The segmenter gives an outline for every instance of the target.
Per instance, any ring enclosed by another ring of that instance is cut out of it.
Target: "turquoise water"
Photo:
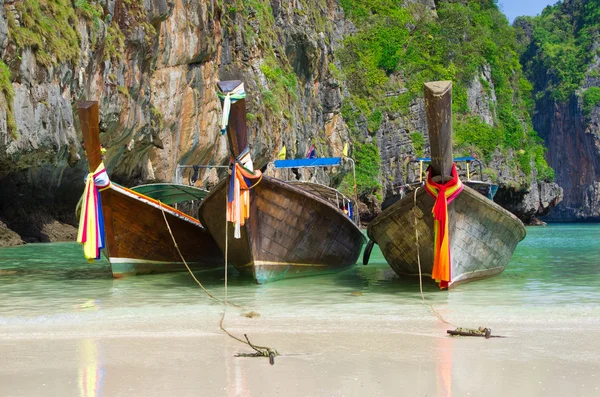
[[[176,313],[184,314],[204,311],[217,312],[221,307],[207,298],[186,272],[134,277],[116,280],[111,278],[108,262],[104,259],[89,265],[83,258],[80,246],[74,243],[53,243],[0,248],[0,325],[79,323],[99,319],[107,320],[126,319],[132,316],[157,316]],[[497,277],[462,285],[449,292],[440,292],[435,284],[427,281],[424,286],[425,297],[445,315],[453,319],[474,318],[508,321],[561,322],[592,320],[600,316],[600,224],[557,224],[546,227],[529,227],[526,239],[519,244],[507,270]],[[229,299],[266,314],[282,316],[343,316],[370,315],[416,318],[432,316],[422,303],[417,279],[399,279],[389,267],[376,247],[367,266],[359,265],[337,274],[280,281],[264,285],[253,284],[251,280],[240,276],[231,268],[228,286]],[[196,273],[199,279],[217,296],[223,296],[223,270]],[[351,292],[361,292],[363,296],[353,296]]]

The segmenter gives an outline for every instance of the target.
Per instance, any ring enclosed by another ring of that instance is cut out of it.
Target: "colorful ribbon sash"
[[[425,187],[426,191],[435,199],[435,203],[432,212],[434,216],[434,258],[432,274],[432,278],[438,282],[441,289],[448,287],[452,277],[451,270],[450,238],[448,230],[448,205],[459,195],[463,188],[462,183],[459,178],[454,162],[452,168],[452,179],[445,183],[437,183],[432,180],[431,169],[429,169]]]
[[[262,178],[262,174],[260,170],[253,170],[253,165],[247,148],[237,159],[233,160],[229,185],[227,212],[227,221],[234,223],[234,238],[238,239],[241,238],[241,228],[250,215],[250,190],[259,183]]]
[[[100,191],[110,188],[111,183],[103,163],[101,163],[94,172],[87,175],[83,199],[83,203],[80,216],[77,242],[83,245],[84,257],[90,262],[100,258],[100,250],[105,247],[104,227],[104,223]]]

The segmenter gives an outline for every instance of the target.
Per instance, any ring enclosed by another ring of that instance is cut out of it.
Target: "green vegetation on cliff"
[[[532,102],[524,99],[530,97],[531,84],[524,78],[516,51],[517,45],[515,34],[493,0],[479,0],[466,2],[438,2],[436,17],[429,8],[419,4],[411,4],[405,8],[403,0],[340,0],[345,13],[357,25],[357,33],[344,39],[344,45],[338,54],[350,93],[343,106],[343,114],[356,140],[363,140],[360,126],[366,119],[369,133],[374,134],[378,128],[382,112],[407,114],[409,106],[416,98],[422,97],[423,82],[438,80],[453,80],[454,139],[457,154],[476,153],[488,161],[494,152],[501,150],[516,176],[519,169],[530,179],[532,173],[531,164],[535,164],[540,179],[553,179],[553,171],[544,160],[544,149],[531,123]],[[489,99],[493,88],[482,73],[489,64],[496,102],[489,105],[494,118],[493,126],[486,124],[480,116],[472,113],[467,102],[467,89],[478,79]],[[411,136],[415,150],[421,151],[420,141]],[[511,150],[516,156],[509,156]]]
[[[380,160],[378,147],[374,144],[370,143],[356,143],[354,156],[356,163],[356,180],[359,193],[360,192],[375,191],[380,187],[379,179],[380,167]]]
[[[9,69],[5,63],[0,59],[0,91],[3,95],[6,103],[7,125],[8,130],[14,138],[17,133],[17,130],[14,117],[13,110],[13,104],[14,90],[11,83],[11,74]]]
[[[263,61],[259,68],[266,80],[267,86],[260,87],[261,99],[260,103],[264,104],[265,108],[276,114],[281,114],[288,120],[293,120],[291,110],[298,99],[297,89],[298,85],[297,76],[286,57],[280,55],[285,53],[285,48],[280,45],[276,32],[273,8],[269,0],[229,0],[222,19],[223,26],[227,29],[231,29],[235,32],[242,31],[244,43],[251,49],[254,45],[263,51],[262,57]],[[250,121],[256,120],[256,116],[252,114]]]
[[[70,0],[28,0],[15,2],[15,8],[19,15],[18,16],[11,12],[7,13],[9,28],[9,36],[15,43],[20,51],[28,47],[32,49],[38,62],[46,66],[56,65],[63,62],[76,61],[79,55],[79,36],[75,28],[77,24],[77,19],[74,6]]]
[[[533,82],[537,98],[541,98],[547,95],[556,100],[563,102],[567,101],[581,85],[589,62],[596,54],[600,54],[600,50],[592,51],[594,41],[600,30],[600,1],[573,0],[546,7],[539,17],[520,17],[514,22],[523,43],[521,61],[529,79]]]
[[[600,87],[591,87],[584,91],[583,96],[583,110],[586,115],[590,113],[593,108],[600,105]]]
[[[274,56],[270,56],[265,58],[264,62],[260,68],[269,83],[269,90],[262,91],[263,99],[266,106],[276,113],[283,109],[284,114],[287,118],[291,118],[291,114],[289,110],[291,103],[290,98],[293,102],[297,100],[297,80],[296,75],[293,71],[287,72],[279,66],[278,62]]]

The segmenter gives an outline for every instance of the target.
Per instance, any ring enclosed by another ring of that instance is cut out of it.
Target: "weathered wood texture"
[[[110,189],[102,192],[103,208],[105,216],[105,228],[107,236],[107,254],[115,277],[130,275],[177,271],[187,271],[174,245],[160,209],[115,190]],[[224,265],[224,260],[220,249],[208,231],[201,226],[182,219],[165,209],[165,214],[174,237],[184,258],[191,268],[195,270],[213,268]]]
[[[239,271],[252,275],[259,284],[277,279],[318,274],[338,270],[356,263],[365,240],[364,236],[355,224],[334,206],[321,198],[276,179],[263,176],[262,180],[251,192],[251,206],[249,223],[242,228],[242,239],[233,238],[233,225],[228,224],[228,259]],[[225,226],[226,182],[222,181],[203,202],[200,208],[200,218],[210,231],[221,248],[225,250]]]
[[[94,101],[80,101],[77,103],[80,122],[88,164],[90,172],[93,172],[102,162],[101,146],[99,134],[98,106],[98,102]]]
[[[114,186],[101,192],[102,207],[105,223],[106,246],[105,253],[111,265],[114,278],[128,275],[175,271],[182,271],[186,269],[174,245],[160,209],[155,207],[141,199],[129,195],[120,188]],[[165,205],[166,216],[178,245],[186,261],[190,263],[190,268],[199,269],[223,266],[224,262],[222,254],[213,238],[197,220],[190,222],[172,214],[170,208]],[[90,171],[94,171],[102,161],[98,125],[98,102],[78,102],[78,109],[88,160]]]
[[[433,176],[442,176],[442,181],[447,181],[450,177],[453,160],[452,139],[452,85],[451,81],[439,81],[439,82],[424,83],[424,92],[430,144],[431,148],[431,167]]]
[[[450,236],[452,265],[452,280],[450,288],[460,283],[497,274],[503,271],[510,260],[517,243],[525,237],[525,229],[522,223],[512,214],[465,185],[463,192],[453,201],[454,211],[450,213],[449,232]],[[388,208],[368,225],[368,237],[379,245],[386,260],[398,275],[419,275],[415,232],[414,191]],[[423,275],[430,276],[432,271],[434,241],[432,208],[435,200],[421,187],[416,194],[416,210],[420,260]]]

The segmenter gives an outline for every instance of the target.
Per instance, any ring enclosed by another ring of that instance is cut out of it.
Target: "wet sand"
[[[494,333],[508,336],[504,339],[456,338],[445,336],[447,326],[425,311],[423,321],[375,314],[350,318],[345,315],[322,317],[317,316],[265,315],[251,319],[240,316],[239,310],[228,309],[225,325],[230,331],[240,336],[247,332],[255,344],[273,346],[282,354],[272,367],[266,358],[235,358],[237,352],[252,352],[249,348],[225,336],[218,328],[219,307],[211,307],[210,312],[184,317],[175,315],[137,316],[105,322],[100,319],[84,323],[0,325],[0,396],[456,396],[600,396],[600,330],[597,319],[590,319],[580,327],[577,320],[542,323],[538,321],[488,322]],[[464,312],[459,325],[472,326],[477,317]]]

